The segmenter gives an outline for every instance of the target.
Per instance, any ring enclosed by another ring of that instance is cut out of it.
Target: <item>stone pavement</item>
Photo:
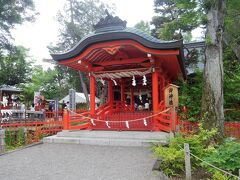
[[[159,176],[151,170],[155,160],[153,158],[149,148],[143,147],[129,147],[107,146],[96,146],[72,144],[42,144],[28,148],[1,156],[0,157],[0,180],[29,180],[33,179],[38,180],[102,180],[152,180],[159,179]]]

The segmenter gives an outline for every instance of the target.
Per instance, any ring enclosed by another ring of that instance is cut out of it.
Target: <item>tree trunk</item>
[[[83,75],[81,71],[78,71],[81,83],[82,89],[86,99],[86,103],[88,108],[89,108],[89,99],[87,87],[85,81],[84,83]]]
[[[203,83],[202,111],[203,115],[204,115],[203,126],[205,129],[217,128],[218,132],[217,138],[221,139],[224,135],[224,122],[223,99],[223,46],[222,48],[223,43],[222,41],[224,16],[225,6],[225,0],[214,0],[209,10],[208,8],[207,15],[208,21],[207,25],[206,40],[205,59],[205,63],[203,75],[204,82]]]

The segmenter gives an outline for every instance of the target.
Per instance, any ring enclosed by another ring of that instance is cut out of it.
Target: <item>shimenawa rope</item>
[[[170,108],[169,108],[165,110],[155,114],[141,118],[133,119],[132,120],[120,121],[102,120],[93,118],[79,114],[74,112],[70,110],[69,110],[70,112],[78,115],[84,118],[100,122],[106,122],[106,121],[115,123],[124,122],[129,121],[127,122],[141,121],[145,119],[146,119],[162,114],[170,110]]]

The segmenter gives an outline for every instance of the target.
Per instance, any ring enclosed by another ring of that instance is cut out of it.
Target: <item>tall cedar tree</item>
[[[58,22],[62,25],[62,29],[60,29],[60,38],[58,43],[54,46],[49,47],[52,53],[56,52],[68,50],[78,43],[84,36],[93,31],[93,27],[99,20],[105,16],[105,9],[110,8],[105,4],[97,0],[68,0],[65,6],[64,12],[58,12]],[[76,77],[78,74],[80,78],[77,78],[80,80],[81,86],[87,100],[87,104],[89,105],[88,91],[86,81],[88,84],[88,80],[86,75],[79,71],[78,73],[70,70],[70,71],[66,70],[65,72],[70,74],[70,76]],[[63,67],[58,67],[58,69],[65,68]],[[71,79],[76,79],[75,77]]]
[[[206,113],[205,118],[203,122],[203,126],[208,129],[215,127],[218,129],[218,133],[220,140],[224,134],[224,122],[223,99],[223,41],[223,28],[224,24],[225,4],[225,0],[215,0],[213,1],[207,1],[205,5],[207,14],[207,24],[206,39],[205,58],[205,62],[203,75],[204,79],[203,85],[202,108],[203,113]]]

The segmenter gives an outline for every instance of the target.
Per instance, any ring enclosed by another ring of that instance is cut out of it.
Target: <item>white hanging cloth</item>
[[[109,126],[109,122],[107,121],[105,122],[107,127],[110,128],[112,127]]]
[[[147,126],[147,122],[145,117],[143,120],[144,126]]]
[[[136,86],[136,81],[135,76],[133,76],[132,81],[132,86]]]
[[[93,119],[90,120],[94,127],[95,126],[97,125],[95,124]]]
[[[126,126],[129,130],[129,122],[127,121],[125,121]]]

